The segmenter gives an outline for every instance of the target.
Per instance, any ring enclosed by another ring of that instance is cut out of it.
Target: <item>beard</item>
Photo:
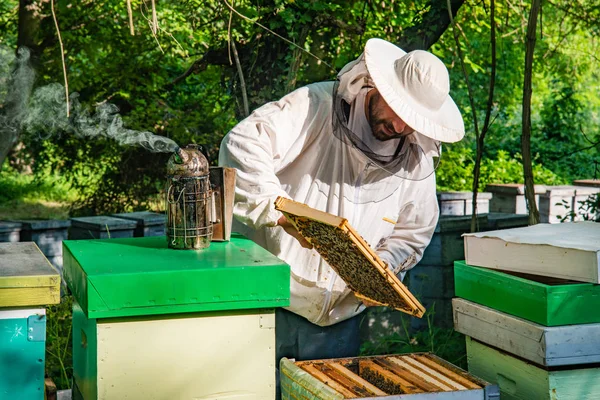
[[[402,137],[402,133],[397,133],[394,128],[392,124],[384,119],[378,109],[376,105],[378,101],[382,101],[380,93],[376,93],[373,97],[377,96],[377,98],[369,102],[368,109],[369,113],[368,120],[372,133],[375,138],[380,141],[386,141]]]

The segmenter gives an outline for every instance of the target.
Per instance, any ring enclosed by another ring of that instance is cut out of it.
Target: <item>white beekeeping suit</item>
[[[461,117],[456,132],[437,129],[437,136],[430,131],[427,137],[418,129],[428,130],[432,121],[421,118],[422,110],[417,109],[413,119],[406,115],[402,118],[416,131],[403,141],[393,140],[386,144],[376,143],[359,131],[365,117],[363,110],[364,95],[369,88],[376,87],[391,107],[395,100],[386,96],[377,57],[389,52],[378,47],[391,44],[372,38],[359,59],[347,65],[338,76],[338,82],[321,82],[300,88],[279,100],[260,107],[225,136],[220,147],[219,165],[237,168],[237,182],[234,211],[234,230],[247,236],[286,262],[291,266],[291,302],[289,310],[320,326],[327,326],[347,319],[361,312],[365,308],[316,250],[303,248],[298,241],[276,224],[282,214],[274,209],[274,200],[280,195],[305,204],[311,207],[346,218],[395,273],[401,277],[420,260],[433,234],[439,213],[436,196],[434,157],[439,157],[440,141],[457,141],[465,133]],[[396,104],[394,110],[404,105]]]

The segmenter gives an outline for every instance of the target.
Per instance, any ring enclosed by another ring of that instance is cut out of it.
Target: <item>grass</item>
[[[361,355],[367,356],[372,355],[401,354],[420,352],[430,352],[447,361],[467,371],[466,346],[464,335],[457,332],[452,328],[445,328],[437,326],[434,322],[435,312],[435,304],[428,309],[423,318],[427,320],[427,325],[426,329],[418,331],[412,330],[409,325],[410,317],[406,315],[402,314],[401,323],[402,330],[397,333],[393,333],[373,341],[364,342],[361,347]]]
[[[47,306],[47,315],[46,360],[45,364],[46,376],[51,378],[59,390],[70,389],[71,385],[73,372],[72,351],[72,311],[73,299],[71,295],[62,296],[60,304]]]

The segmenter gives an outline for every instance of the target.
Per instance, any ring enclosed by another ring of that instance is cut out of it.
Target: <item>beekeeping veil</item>
[[[407,53],[390,43],[380,39],[370,39],[366,44],[364,53],[356,60],[348,64],[340,71],[333,93],[333,132],[337,138],[357,148],[363,153],[377,166],[391,175],[401,179],[422,180],[431,175],[436,169],[441,151],[441,142],[456,142],[464,136],[464,125],[460,111],[449,95],[449,76],[445,65],[435,56],[429,52],[418,50]],[[380,142],[377,147],[373,145],[373,138],[363,138],[361,133],[352,131],[348,126],[350,109],[360,92],[366,88],[376,88],[389,107],[415,132],[397,140],[385,141],[394,147],[382,153]]]

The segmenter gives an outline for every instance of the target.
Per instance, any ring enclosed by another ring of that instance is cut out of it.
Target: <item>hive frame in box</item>
[[[312,243],[314,239],[299,227],[298,222],[304,222],[313,221],[337,228],[352,242],[352,246],[359,250],[362,255],[387,283],[394,292],[402,301],[404,307],[393,306],[388,303],[369,297],[362,293],[358,292],[356,282],[348,282],[340,272],[340,266],[332,264],[327,256],[323,254],[323,250],[316,246],[314,247],[354,292],[358,299],[379,305],[391,307],[406,313],[420,318],[424,315],[425,309],[422,305],[412,294],[408,289],[386,265],[369,245],[350,225],[346,219],[314,209],[304,204],[282,197],[278,197],[275,202],[275,208],[283,213],[288,221],[299,231],[306,240]]]
[[[490,400],[499,398],[498,387],[474,376],[430,353],[412,353],[412,354],[303,361],[295,362],[284,357],[280,363],[282,394],[283,400],[297,398],[293,395],[300,395],[307,399],[318,399],[333,400],[353,398],[363,399],[409,399],[421,400],[436,399],[469,400],[473,399]],[[398,393],[390,394],[394,389]]]

